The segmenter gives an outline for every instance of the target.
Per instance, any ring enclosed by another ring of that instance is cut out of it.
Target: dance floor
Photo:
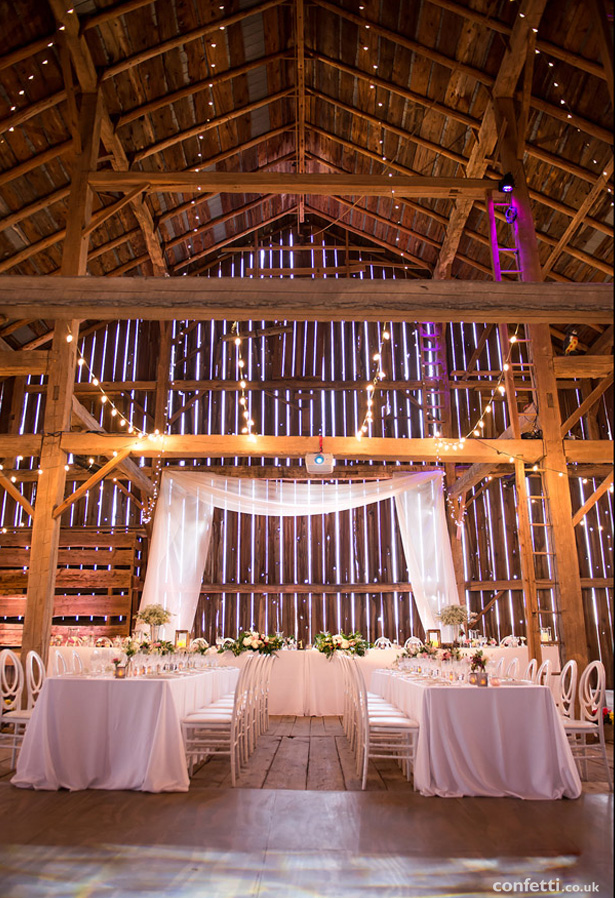
[[[345,741],[335,718],[277,718],[261,741],[236,789],[227,788],[227,761],[219,759],[199,768],[187,793],[104,792],[35,792],[11,787],[6,762],[0,772],[0,878],[2,898],[111,898],[169,896],[176,898],[228,898],[241,895],[262,898],[354,898],[378,894],[378,898],[410,898],[451,895],[494,896],[493,885],[530,879],[598,887],[600,895],[612,892],[613,797],[601,782],[586,783],[580,800],[528,802],[514,799],[473,798],[453,799],[424,798],[411,790],[393,763],[371,768],[367,792],[361,792],[350,768]]]

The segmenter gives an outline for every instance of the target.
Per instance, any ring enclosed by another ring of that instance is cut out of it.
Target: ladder
[[[449,378],[448,373],[445,324],[433,322],[418,322],[418,338],[422,387],[421,408],[423,423],[423,433],[424,437],[447,434],[450,421],[450,396],[448,382]]]
[[[554,640],[557,635],[557,622],[553,587],[540,587],[541,581],[557,583],[556,560],[553,552],[552,525],[542,472],[527,466],[516,464],[518,500],[517,514],[524,586],[533,594],[530,604],[537,618],[536,624],[539,629],[549,627]],[[492,263],[495,281],[501,281],[504,277],[521,282],[521,270],[514,226],[515,215],[511,200],[495,202],[491,193],[487,203]],[[529,393],[536,409],[536,394],[534,380],[534,367],[530,359],[510,363],[510,370],[504,373],[510,418],[518,424],[519,414],[528,404],[524,394]],[[508,356],[509,339],[507,325],[500,325],[500,333],[503,355]],[[507,225],[502,243],[498,233],[496,211],[503,211]],[[517,337],[516,342],[522,344],[529,342],[523,337]],[[549,599],[544,596],[549,589]],[[523,380],[523,389],[518,383]]]

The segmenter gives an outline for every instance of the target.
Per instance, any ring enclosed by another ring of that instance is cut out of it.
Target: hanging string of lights
[[[248,392],[248,383],[246,379],[246,367],[242,352],[243,340],[239,332],[239,322],[235,321],[232,326],[231,333],[234,337],[234,343],[236,350],[236,367],[239,374],[240,394],[239,401],[240,411],[243,421],[240,429],[242,434],[246,434],[251,441],[256,441],[257,434],[254,431],[255,422],[251,416],[250,406]]]
[[[383,349],[385,345],[390,339],[390,328],[384,323],[379,326],[378,335],[378,347],[376,352],[372,356],[375,370],[371,380],[366,386],[366,407],[362,422],[356,433],[356,438],[360,440],[364,435],[368,433],[373,424],[374,418],[374,408],[376,391],[379,386],[386,376],[383,366]]]

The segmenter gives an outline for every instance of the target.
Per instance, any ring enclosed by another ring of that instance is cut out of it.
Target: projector
[[[305,463],[308,473],[313,474],[321,474],[326,475],[331,473],[335,465],[335,457],[331,454],[326,454],[322,452],[316,453],[308,453],[305,457]]]

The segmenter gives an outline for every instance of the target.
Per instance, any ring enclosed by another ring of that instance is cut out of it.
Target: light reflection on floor
[[[577,859],[572,856],[517,858],[421,858],[398,855],[360,855],[348,851],[312,852],[263,850],[250,852],[201,850],[170,846],[157,847],[106,845],[80,847],[5,845],[0,852],[0,893],[3,898],[158,898],[163,895],[172,898],[242,898],[247,895],[262,898],[356,898],[362,896],[385,898],[443,898],[447,896],[494,896],[493,882],[520,880],[532,875],[536,879],[559,880],[561,884],[587,884],[587,877],[578,877],[575,872]],[[600,893],[606,894],[606,885],[601,883]]]

